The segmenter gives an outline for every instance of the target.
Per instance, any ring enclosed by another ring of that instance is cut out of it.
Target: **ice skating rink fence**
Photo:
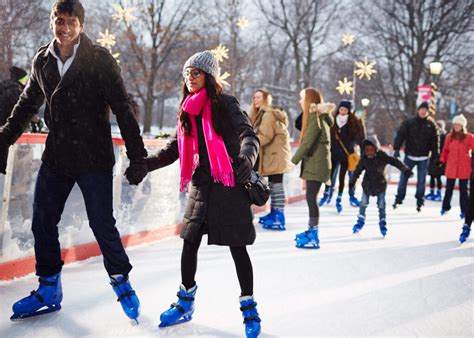
[[[124,144],[121,138],[114,138],[114,147],[116,162],[114,169],[114,190],[113,197],[115,218],[125,246],[135,245],[158,240],[162,238],[178,234],[186,200],[186,193],[179,193],[179,165],[178,161],[172,165],[149,174],[139,186],[130,186],[123,174],[128,165]],[[0,175],[0,188],[3,193],[3,198],[0,203],[1,216],[0,225],[0,281],[34,272],[34,242],[31,230],[32,206],[36,177],[40,166],[46,135],[36,134],[24,134],[10,150],[6,175]],[[76,184],[68,199],[59,226],[59,233],[63,259],[68,263],[94,256],[101,255],[89,226],[81,191]],[[298,166],[290,173],[286,175],[284,180],[287,202],[291,203],[305,199],[302,181],[298,178],[300,169]],[[150,155],[155,153],[166,144],[167,140],[157,139],[144,140]],[[391,181],[397,181],[399,174],[391,167],[388,171],[388,176]],[[293,151],[297,145],[293,143]]]

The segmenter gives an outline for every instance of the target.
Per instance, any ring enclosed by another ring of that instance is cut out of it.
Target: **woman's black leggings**
[[[346,174],[348,170],[348,164],[347,160],[343,161],[334,158],[332,159],[331,180],[331,185],[332,189],[334,189],[336,182],[336,178],[335,171],[337,170],[338,166],[340,167],[339,172],[339,181],[338,192],[341,193],[344,191],[345,179]]]
[[[442,208],[445,210],[451,210],[451,201],[455,184],[456,179],[449,179],[448,177],[446,184],[445,196],[444,196],[442,204]],[[460,206],[461,212],[466,212],[466,207],[468,203],[468,179],[459,179],[460,197]]]
[[[433,191],[434,190],[436,185],[437,187],[437,189],[440,190],[442,189],[442,182],[441,175],[437,176],[430,175],[430,187]]]
[[[253,270],[251,261],[245,246],[241,246],[239,247],[230,247],[230,251],[235,264],[241,290],[241,296],[249,296],[253,295]],[[187,289],[191,288],[196,284],[195,280],[195,276],[197,269],[197,256],[202,237],[196,242],[190,242],[184,239],[181,261],[181,267],[182,283]]]
[[[317,202],[317,196],[321,187],[322,183],[318,181],[306,180],[306,199],[309,211],[309,225],[314,226],[318,225],[319,221],[319,208]]]

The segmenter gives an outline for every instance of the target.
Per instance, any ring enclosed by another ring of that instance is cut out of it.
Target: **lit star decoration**
[[[119,59],[120,53],[112,53],[112,56],[116,59],[117,63],[120,63]]]
[[[374,69],[376,64],[376,62],[375,61],[370,63],[368,63],[367,58],[366,56],[364,62],[360,62],[356,61],[355,64],[357,68],[354,73],[361,79],[365,76],[369,80],[371,80],[371,76],[375,73],[377,73],[378,72]]]
[[[134,7],[126,7],[119,4],[113,4],[114,12],[115,13],[111,17],[118,22],[123,21],[128,26],[132,21],[137,19],[133,14],[133,12],[137,9]]]
[[[227,72],[224,72],[222,75],[219,71],[219,75],[217,77],[217,82],[221,83],[223,85],[227,85],[228,87],[229,83],[225,80],[231,75]]]
[[[338,87],[336,88],[341,95],[345,93],[344,92],[349,95],[350,95],[353,90],[352,83],[351,81],[348,81],[346,77],[345,77],[343,81],[338,80]]]
[[[106,48],[110,50],[116,43],[116,40],[114,35],[110,33],[108,29],[107,30],[106,28],[105,33],[99,32],[100,38],[96,40],[101,46]]]
[[[221,44],[220,44],[215,48],[211,50],[211,51],[215,57],[218,62],[222,62],[223,60],[228,58],[228,52],[229,52],[228,48],[227,48]]]
[[[239,19],[237,23],[237,26],[242,29],[244,29],[248,27],[249,25],[249,20],[247,18],[243,17],[239,18]]]
[[[350,34],[343,34],[342,38],[342,42],[344,46],[351,45],[354,43],[355,39],[354,35]]]

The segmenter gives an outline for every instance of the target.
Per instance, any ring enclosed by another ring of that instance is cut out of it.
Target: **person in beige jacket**
[[[265,229],[278,230],[285,230],[285,219],[284,214],[285,196],[283,184],[283,174],[292,170],[293,166],[291,162],[291,152],[288,128],[288,117],[285,111],[271,105],[272,101],[271,93],[265,89],[258,89],[254,94],[251,105],[250,118],[255,132],[259,138],[260,144],[259,158],[257,162],[256,167],[260,174],[268,177],[271,194],[271,210],[269,214],[260,218],[259,223],[261,223]]]

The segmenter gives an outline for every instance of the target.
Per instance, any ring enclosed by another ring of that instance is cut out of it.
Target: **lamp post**
[[[364,126],[364,129],[366,129],[366,123],[367,109],[370,103],[370,100],[368,98],[364,98],[360,100],[362,101],[361,102],[363,109],[362,121]]]
[[[429,108],[429,112],[433,115],[437,114],[436,113],[436,100],[437,86],[434,80],[437,76],[439,76],[443,69],[443,66],[441,62],[431,62],[429,66],[430,66],[430,72],[433,77],[433,81],[431,83],[431,96]]]

